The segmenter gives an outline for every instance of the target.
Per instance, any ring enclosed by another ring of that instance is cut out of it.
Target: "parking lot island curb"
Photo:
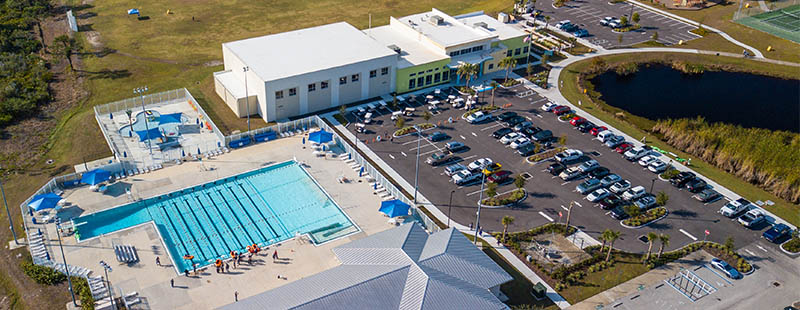
[[[781,251],[788,255],[793,257],[800,256],[800,252],[798,252],[794,253],[789,251],[784,248],[784,246],[788,241],[783,243],[779,246],[781,250]]]
[[[512,206],[520,202],[525,200],[528,196],[528,192],[524,188],[522,189],[525,193],[525,195],[523,197],[516,201],[512,203],[507,204],[498,206],[493,206],[487,205],[480,203],[479,204],[482,208],[486,208],[495,209],[503,208],[507,207]]]
[[[624,224],[624,220],[620,220],[620,225],[626,228],[633,229],[638,229],[644,227],[661,220],[665,218],[669,215],[669,210],[664,207],[661,207],[665,209],[665,214],[660,217],[641,225],[637,226],[631,226]]]

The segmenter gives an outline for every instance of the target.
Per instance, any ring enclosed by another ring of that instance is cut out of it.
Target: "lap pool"
[[[73,222],[78,240],[82,241],[149,222],[154,223],[179,273],[191,268],[193,262],[203,266],[213,263],[216,258],[228,258],[230,251],[245,252],[248,245],[257,244],[264,246],[295,237],[297,233],[309,235],[315,244],[323,243],[360,230],[305,170],[296,162],[288,161],[227,178],[75,218]],[[195,256],[192,260],[184,260],[185,255]]]

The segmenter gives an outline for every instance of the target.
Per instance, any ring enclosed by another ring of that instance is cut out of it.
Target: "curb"
[[[782,250],[781,251],[788,255],[793,257],[800,256],[800,252],[798,252],[794,253],[789,251],[784,248],[784,243],[785,245],[788,241],[783,243],[778,247]]]
[[[525,200],[528,196],[528,192],[523,187],[523,192],[524,190],[525,194],[523,197],[516,201],[515,202],[499,206],[493,206],[485,205],[479,202],[480,203],[478,203],[480,207],[485,208],[496,209],[508,207],[516,204],[520,202]]]
[[[633,229],[637,229],[648,226],[649,225],[663,219],[669,215],[669,210],[662,206],[658,208],[664,208],[666,211],[664,215],[660,217],[641,225],[637,226],[631,226],[624,224],[624,220],[620,220],[620,225],[626,228]]]

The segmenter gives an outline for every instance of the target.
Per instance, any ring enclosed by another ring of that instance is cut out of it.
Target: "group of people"
[[[253,256],[258,255],[258,253],[265,249],[256,244],[251,245],[247,246],[248,253],[239,253],[235,251],[230,251],[231,260],[227,262],[219,258],[215,260],[214,264],[216,268],[216,273],[225,273],[230,272],[230,264],[233,263],[233,268],[237,268],[237,264],[241,266],[241,261],[246,257],[248,265],[252,265]],[[279,259],[278,253],[276,249],[272,255],[273,260]],[[156,264],[160,266],[160,260],[157,256],[156,260]],[[189,274],[189,270],[183,270],[187,277]],[[195,273],[196,275],[196,268]]]

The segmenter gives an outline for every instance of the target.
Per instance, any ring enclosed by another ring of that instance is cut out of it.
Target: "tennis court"
[[[800,5],[794,5],[785,8],[742,18],[736,21],[736,22],[758,30],[772,34],[795,42],[800,44]]]

